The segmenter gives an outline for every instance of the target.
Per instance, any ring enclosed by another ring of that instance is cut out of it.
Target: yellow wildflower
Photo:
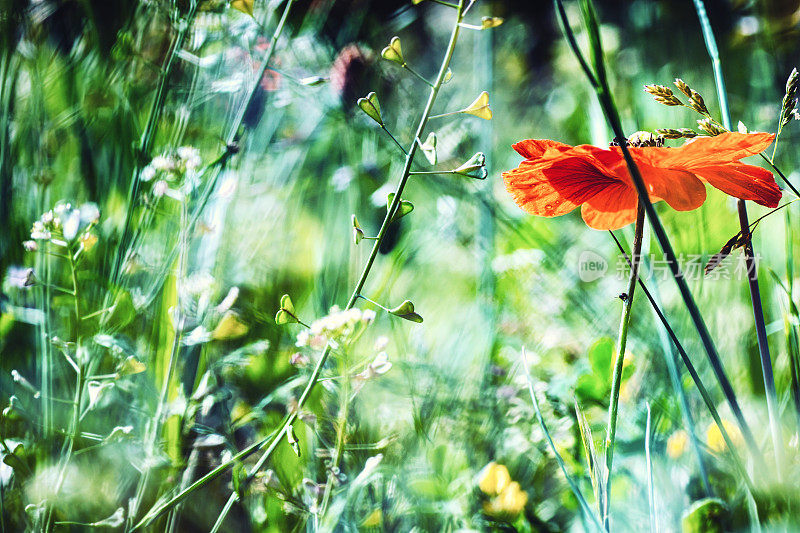
[[[714,423],[712,423],[707,430],[707,443],[710,449],[718,453],[725,451],[726,447],[726,443],[718,426]],[[743,437],[738,427],[727,420],[723,420],[723,425],[733,444],[737,447],[743,443]]]
[[[511,482],[511,478],[506,466],[491,461],[481,472],[481,478],[479,482],[479,487],[481,491],[490,496],[497,496],[505,490]]]
[[[518,482],[513,481],[506,466],[491,461],[481,472],[479,483],[480,490],[491,498],[483,504],[483,509],[486,514],[497,517],[515,517],[523,510],[528,500],[528,495],[520,486]]]
[[[673,459],[677,459],[685,452],[689,436],[687,432],[681,429],[673,433],[668,439],[666,446],[666,451],[669,457]]]
[[[499,495],[484,503],[483,508],[488,515],[502,517],[515,517],[523,510],[528,500],[528,495],[526,491],[522,490],[518,482],[511,482]]]

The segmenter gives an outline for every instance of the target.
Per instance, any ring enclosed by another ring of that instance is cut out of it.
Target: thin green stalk
[[[647,471],[649,512],[650,522],[650,529],[651,533],[657,533],[657,520],[655,502],[655,495],[653,473],[653,468],[651,456],[651,440],[652,436],[651,419],[651,408],[649,403],[646,404],[647,412],[645,435],[645,451]]]
[[[83,398],[83,391],[85,384],[84,362],[80,359],[76,362],[72,362],[76,375],[75,393],[72,405],[72,414],[69,433],[62,449],[59,468],[59,472],[53,492],[53,500],[58,496],[66,479],[67,469],[72,458],[75,445],[75,441],[79,434],[81,406]],[[75,331],[74,335],[76,348],[76,356],[80,357],[80,347],[81,343],[80,330],[82,320],[81,316],[77,277],[76,265],[72,248],[68,246],[67,250],[68,262],[73,288],[73,304],[75,316]],[[49,532],[53,526],[52,518],[54,502],[48,499],[45,511],[45,518],[44,529]]]
[[[604,531],[602,524],[587,502],[579,488],[574,480],[567,470],[564,460],[555,445],[545,422],[534,390],[532,378],[529,369],[525,350],[523,347],[521,356],[523,367],[527,381],[529,391],[537,420],[544,434],[550,448],[570,488],[577,500],[585,516],[589,517],[592,523],[598,531]]]
[[[786,289],[788,300],[788,308],[792,317],[792,322],[785,318],[787,333],[787,354],[789,361],[792,388],[797,426],[796,430],[800,435],[800,335],[798,335],[798,324],[800,324],[800,313],[794,303],[794,273],[793,252],[794,234],[790,211],[785,212],[786,244],[786,256],[785,263],[787,283]]]
[[[769,270],[774,280],[787,295],[787,309],[784,313],[784,325],[786,337],[787,355],[789,361],[791,386],[797,426],[796,431],[800,432],[800,333],[797,328],[800,323],[800,312],[794,302],[792,294],[794,285],[792,276],[791,255],[787,255],[787,286],[782,281],[774,271]],[[787,252],[791,250],[791,244],[787,243]],[[787,233],[790,234],[788,222],[787,216]],[[787,241],[792,237],[787,236]]]
[[[177,54],[181,49],[191,27],[197,11],[198,4],[197,0],[190,0],[190,7],[172,43],[162,66],[156,91],[151,107],[147,123],[141,137],[137,150],[137,158],[147,157],[152,146],[157,126],[163,110],[167,91],[167,85],[172,72]],[[142,167],[138,159],[129,187],[127,211],[119,244],[117,250],[111,276],[111,280],[114,284],[118,283],[122,264],[127,255],[133,214],[138,203],[138,194]]]
[[[748,283],[751,299],[763,377],[774,450],[778,480],[782,477],[783,461],[783,440],[777,408],[778,403],[763,311],[759,288],[757,270],[751,238],[744,247],[744,253],[748,275]],[[731,122],[726,89],[721,67],[721,63],[714,33],[707,15],[703,0],[693,0],[701,26],[707,50],[711,60],[723,123],[726,129],[731,130]],[[748,234],[749,226],[745,200],[738,199],[737,204],[740,226],[743,235]]]
[[[749,491],[753,492],[754,488],[750,476],[737,452],[732,440],[720,417],[714,400],[704,385],[695,367],[656,301],[643,280],[639,279],[639,285],[650,303],[653,310],[658,317],[676,348],[695,385],[721,434],[736,468],[740,473]],[[614,235],[615,241],[620,250],[624,254],[630,266],[631,262],[621,244]],[[704,467],[699,452],[698,459],[703,471]],[[691,436],[696,439],[696,434]]]
[[[606,473],[606,485],[603,514],[603,521],[606,531],[610,531],[610,499],[613,461],[619,400],[623,366],[635,289],[637,283],[641,254],[644,219],[644,210],[640,204],[637,209],[632,255],[632,262],[620,326],[612,378],[611,395],[609,405],[607,431],[605,445]]]
[[[403,62],[402,67],[403,68],[412,74],[420,80],[422,81],[430,87],[434,86],[423,76],[410,67],[405,63],[404,64]]]
[[[659,305],[655,298],[648,289],[644,281],[640,277],[639,285],[651,305],[651,309],[662,325],[660,332],[665,360],[672,385],[675,393],[679,398],[682,412],[690,438],[690,442],[697,461],[704,490],[707,497],[712,497],[712,493],[703,454],[697,434],[695,421],[682,382],[682,378],[678,366],[678,356],[676,352],[680,351],[685,357],[685,352],[682,346],[661,310]],[[630,266],[631,262],[623,246],[614,233],[610,231],[612,238]],[[688,357],[683,359],[691,368],[693,377],[699,377]],[[716,410],[716,406],[710,402],[709,409]],[[699,386],[706,390],[701,382]]]
[[[740,407],[734,391],[726,374],[719,355],[678,263],[677,258],[664,228],[649,197],[648,192],[640,171],[629,150],[626,143],[621,143],[620,148],[640,202],[644,205],[646,214],[672,274],[688,312],[699,335],[712,368],[755,462],[763,467],[763,457]],[[600,85],[591,70],[587,70],[586,75],[594,88],[607,120],[615,136],[620,139],[626,139],[617,107],[607,85]],[[562,27],[573,50],[582,65],[587,65],[579,50],[564,10],[562,0],[554,0],[561,17]],[[597,22],[589,0],[583,0],[591,19],[586,21],[590,26],[590,42],[593,47],[602,50]],[[594,54],[602,62],[602,54]]]
[[[396,188],[393,201],[389,207],[365,265],[344,309],[351,309],[355,305],[364,286],[392,220],[399,206],[404,189],[411,175],[411,166],[418,147],[416,139],[421,138],[430,117],[431,112],[454,52],[460,29],[459,24],[463,17],[463,8],[464,0],[460,0],[456,19],[444,58],[422,114],[411,144],[408,150],[400,180]],[[249,480],[265,464],[297,418],[298,414],[307,401],[319,380],[323,368],[331,352],[331,346],[328,344],[316,364],[294,410],[286,416],[277,432],[271,439],[263,441],[257,448],[258,450],[268,443],[267,447],[248,475]],[[132,530],[148,524],[164,512],[209,481],[232,466],[235,462],[231,459],[213,471],[214,476],[207,475],[188,487],[166,502],[155,506]],[[290,0],[279,25],[281,29],[288,13],[288,6],[293,2]],[[232,505],[226,504],[222,512],[227,513]],[[238,496],[233,492],[228,501],[235,500]],[[218,523],[226,516],[221,513]],[[235,138],[231,137],[229,143]],[[271,51],[275,46],[270,46]]]
[[[144,439],[146,453],[152,456],[160,434],[162,420],[167,403],[169,390],[177,364],[183,333],[184,318],[181,309],[181,297],[183,282],[186,273],[188,250],[188,199],[184,199],[181,205],[181,225],[178,262],[176,277],[176,291],[178,295],[177,315],[174,334],[167,363],[167,371],[163,380],[155,413],[149,423]],[[126,525],[126,532],[133,525],[150,478],[151,466],[151,461],[147,461],[137,483],[136,491],[127,516]]]
[[[332,461],[319,511],[319,516],[324,516],[331,498],[336,476],[335,472],[339,467],[343,453],[346,434],[347,421],[349,416],[350,399],[350,376],[348,372],[347,358],[344,357],[341,367],[343,377],[340,390],[341,401],[337,423],[336,441]]]

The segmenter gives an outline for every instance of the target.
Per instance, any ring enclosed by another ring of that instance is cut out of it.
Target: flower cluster
[[[369,309],[363,310],[356,308],[342,310],[337,306],[333,306],[328,315],[313,322],[308,329],[302,331],[297,335],[296,347],[308,347],[318,350],[324,349],[329,342],[333,348],[347,343],[358,333],[360,329],[374,320],[375,312]]]
[[[522,490],[518,482],[512,480],[509,472],[506,466],[495,462],[490,462],[481,472],[478,486],[482,492],[491,498],[483,504],[484,513],[499,518],[516,517],[524,508],[528,501],[528,495],[526,491]]]
[[[27,251],[33,251],[38,250],[38,241],[48,241],[60,246],[68,247],[75,241],[79,239],[85,250],[93,246],[97,239],[90,230],[99,222],[100,212],[95,203],[87,203],[77,207],[65,202],[59,202],[53,209],[46,212],[38,220],[34,222],[31,231],[31,240],[22,243]]]
[[[202,164],[202,159],[197,148],[187,146],[177,148],[174,153],[170,152],[154,157],[150,163],[142,169],[140,176],[142,182],[152,183],[152,193],[154,197],[159,198],[165,195],[180,200],[197,185],[198,170]]]

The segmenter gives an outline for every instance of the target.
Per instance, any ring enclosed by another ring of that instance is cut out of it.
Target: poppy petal
[[[771,172],[760,167],[739,163],[734,163],[721,166],[712,166],[693,170],[698,177],[705,180],[714,187],[727,194],[745,200],[750,200],[767,207],[773,208],[777,206],[781,197],[782,193]]]
[[[619,180],[602,175],[597,168],[581,157],[559,157],[546,160],[534,161],[523,161],[517,169],[502,174],[507,190],[521,208],[531,214],[549,217],[559,216],[568,213],[585,201],[603,191],[606,187],[620,183]]]
[[[540,140],[529,139],[518,142],[512,145],[512,148],[527,159],[532,159],[541,157],[548,149],[554,149],[560,152],[566,151],[572,149],[570,145],[546,139]]]
[[[647,159],[652,166],[685,169],[692,169],[736,162],[743,158],[759,154],[773,142],[775,135],[767,133],[748,133],[729,132],[713,137],[698,137],[682,146],[673,148],[640,148],[630,150]]]
[[[638,202],[637,194],[634,189],[623,183],[619,182],[607,187],[601,192],[584,203],[581,210],[583,219],[589,227],[599,230],[613,230],[621,228],[635,221]]]
[[[664,168],[656,168],[637,160],[637,165],[641,173],[652,202],[663,199],[674,209],[680,211],[688,211],[700,207],[706,199],[706,189],[702,182],[692,173],[688,171]],[[623,163],[617,171],[630,180],[627,166]],[[634,184],[630,181],[632,189]]]

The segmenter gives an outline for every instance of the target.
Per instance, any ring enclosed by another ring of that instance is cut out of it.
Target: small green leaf
[[[230,4],[231,8],[238,10],[248,15],[253,16],[253,10],[254,0],[232,0]]]
[[[399,205],[392,219],[392,221],[398,220],[413,211],[414,207],[412,203],[405,200],[401,200]],[[391,206],[393,201],[396,193],[389,193],[387,200],[387,211]]]
[[[229,340],[241,337],[245,335],[249,331],[249,327],[245,323],[240,320],[240,316],[234,311],[228,310],[223,316],[217,326],[212,333],[212,338],[216,340]]]
[[[276,324],[281,325],[292,323],[296,323],[298,322],[296,318],[287,312],[283,309],[281,309],[276,313],[275,320]]]
[[[384,59],[394,62],[402,66],[406,64],[403,56],[400,38],[396,36],[390,40],[389,45],[382,50],[381,55]]]
[[[442,83],[445,84],[452,80],[453,74],[452,69],[448,68],[443,79]]]
[[[130,355],[125,360],[118,364],[116,372],[120,376],[133,375],[146,371],[146,366],[134,356]]]
[[[696,502],[687,510],[684,513],[681,520],[681,531],[684,533],[721,533],[726,530],[725,523],[729,515],[729,511],[723,501],[715,498],[706,498]]]
[[[418,314],[415,311],[413,303],[409,300],[406,300],[398,306],[392,309],[388,309],[389,313],[390,313],[403,319],[418,323],[423,323],[423,318]]]
[[[481,22],[481,29],[488,29],[496,27],[504,23],[504,19],[500,17],[482,17]]]
[[[131,295],[128,291],[122,291],[117,296],[114,303],[111,307],[108,315],[106,315],[105,325],[110,329],[120,329],[132,322],[136,316],[136,312]]]
[[[280,303],[281,308],[287,311],[292,314],[295,314],[295,308],[291,299],[288,294],[284,294],[281,298]]]
[[[300,79],[299,81],[302,85],[309,86],[313,87],[321,85],[329,81],[329,78],[318,76],[310,76]]]
[[[299,457],[301,456],[299,444],[298,440],[294,432],[293,424],[287,428],[287,440],[295,454]]]
[[[478,152],[467,161],[453,171],[454,173],[477,179],[484,179],[487,177],[488,173],[485,167],[485,156],[482,152]]]
[[[435,133],[431,132],[427,137],[424,143],[420,144],[420,148],[424,155],[431,165],[435,165],[437,162],[437,153],[436,149],[437,143],[437,138]]]
[[[361,110],[381,126],[384,125],[381,114],[380,106],[378,98],[375,92],[371,92],[365,97],[357,99],[357,104]]]
[[[461,111],[463,113],[470,114],[486,120],[491,120],[492,116],[493,116],[492,111],[489,105],[489,96],[487,91],[483,91],[469,106]]]
[[[246,486],[247,476],[247,472],[243,463],[237,461],[232,470],[232,481],[234,490],[238,495],[241,500],[245,497],[244,491]]]
[[[290,323],[297,323],[299,322],[295,315],[295,309],[290,297],[288,294],[284,294],[280,301],[281,305],[280,309],[276,312],[275,320],[278,325],[282,325]]]
[[[353,236],[354,244],[359,245],[360,241],[364,239],[364,233],[362,229],[359,224],[355,214],[353,214],[352,217],[353,232]]]

